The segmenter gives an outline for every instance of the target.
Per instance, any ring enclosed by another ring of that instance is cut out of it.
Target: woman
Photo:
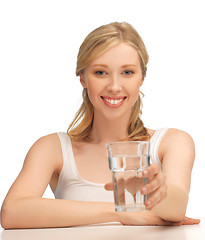
[[[18,228],[64,227],[106,222],[118,221],[123,224],[138,225],[174,225],[199,223],[198,220],[185,218],[186,209],[190,184],[191,172],[194,161],[194,144],[191,137],[187,133],[174,129],[163,129],[153,130],[145,128],[140,118],[141,110],[140,88],[146,75],[146,67],[148,60],[148,55],[142,40],[134,28],[126,23],[111,23],[97,29],[90,33],[84,41],[79,50],[76,73],[83,87],[83,103],[76,116],[69,128],[67,133],[56,133],[41,138],[32,146],[27,155],[21,172],[9,191],[2,206],[1,217],[2,225],[5,229]],[[118,213],[114,211],[113,196],[112,189],[111,178],[105,148],[107,142],[139,140],[151,141],[151,151],[152,165],[142,174],[149,179],[149,183],[141,189],[142,194],[150,194],[149,200],[145,203],[149,211],[127,213]],[[57,199],[46,199],[41,197],[49,183]]]

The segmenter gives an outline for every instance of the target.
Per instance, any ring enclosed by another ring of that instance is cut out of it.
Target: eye
[[[125,75],[130,75],[134,73],[133,71],[127,70],[122,73]]]
[[[106,72],[102,71],[96,71],[95,74],[100,76],[105,75],[106,75]]]

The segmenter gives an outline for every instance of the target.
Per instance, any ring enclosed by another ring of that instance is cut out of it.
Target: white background
[[[169,0],[145,0],[141,1],[133,0],[104,0],[98,1],[94,0],[86,1],[37,0],[33,1],[29,0],[0,0],[0,7],[0,142],[0,204],[1,204],[9,188],[21,169],[26,153],[35,141],[42,136],[55,132],[66,130],[81,102],[81,86],[75,72],[76,57],[79,47],[83,40],[90,31],[101,25],[116,21],[126,21],[132,24],[142,36],[150,56],[147,75],[142,90],[145,95],[144,100],[143,119],[146,126],[153,129],[164,127],[172,127],[186,131],[193,137],[196,147],[196,159],[192,175],[192,181],[187,215],[193,217],[205,217],[204,170],[205,166],[203,157],[204,127],[205,117],[203,104],[205,103],[204,88],[205,75],[204,71],[205,39],[204,28],[205,18],[203,0]],[[49,189],[45,192],[45,197],[54,197]]]

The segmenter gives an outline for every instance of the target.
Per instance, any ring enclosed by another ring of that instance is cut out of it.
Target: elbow
[[[182,191],[179,192],[181,193],[177,193],[177,194],[172,200],[172,204],[169,205],[169,210],[167,212],[167,220],[173,222],[180,222],[184,220],[186,212],[188,200],[188,194]]]
[[[154,212],[152,209],[153,214],[154,213],[164,220],[168,222],[180,222],[184,220],[186,211],[186,207],[183,206],[182,208],[174,207],[167,208],[162,210],[163,209],[157,209],[157,212],[155,208]]]
[[[1,218],[1,225],[3,229],[8,230],[13,228],[9,223],[9,222],[4,219],[2,220]]]
[[[162,216],[163,220],[170,222],[180,222],[184,220],[185,216],[185,212],[177,212],[173,213],[170,213],[164,216]]]
[[[15,219],[13,215],[14,215],[12,210],[12,208],[9,204],[5,203],[3,203],[1,210],[1,224],[2,228],[6,229],[4,230],[11,229],[15,228],[14,223]]]
[[[173,222],[180,222],[184,220],[186,212],[186,204],[182,204],[184,203],[180,204],[176,204],[175,206],[169,206],[170,208],[163,211],[163,213],[161,213],[161,218],[166,221]]]
[[[162,201],[160,203],[153,207],[152,211],[157,215],[163,219],[163,220],[171,222],[179,222],[183,221],[185,217],[188,200],[188,193],[184,192],[186,191],[181,190],[181,188],[173,186],[169,187],[167,197]]]
[[[1,213],[1,223],[2,229],[3,227],[6,231],[6,229],[10,229],[11,227],[9,223],[9,221],[8,210],[4,209],[6,208],[2,206]]]

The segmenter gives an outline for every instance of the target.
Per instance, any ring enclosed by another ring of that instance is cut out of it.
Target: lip
[[[117,108],[123,105],[125,101],[127,98],[128,97],[118,96],[112,96],[114,97],[108,96],[101,96],[101,98],[105,104],[107,106],[111,108]],[[116,104],[112,104],[109,102],[105,100],[105,98],[111,100],[119,100],[123,99],[122,101]]]
[[[101,96],[101,98],[111,99],[116,100],[122,99],[127,97],[125,96]]]

